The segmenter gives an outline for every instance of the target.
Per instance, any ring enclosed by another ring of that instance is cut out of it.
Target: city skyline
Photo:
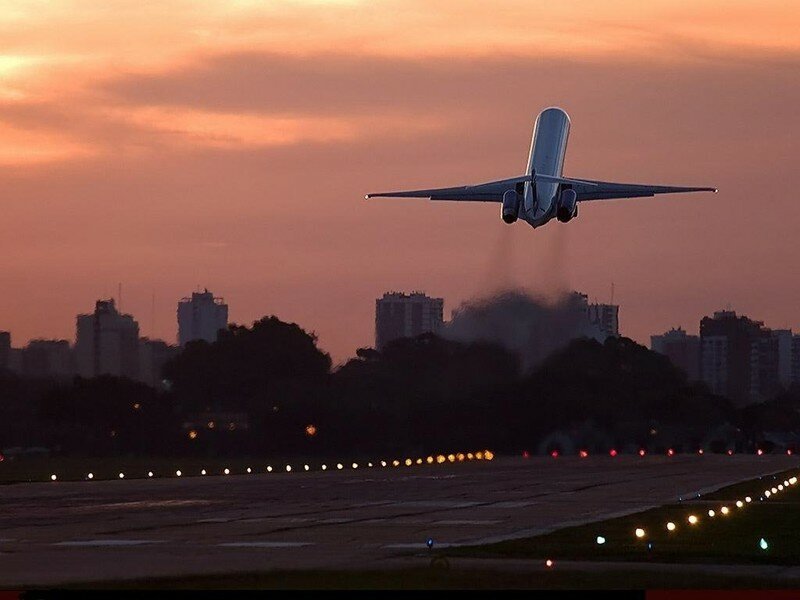
[[[371,298],[392,286],[427,289],[456,303],[483,295],[506,281],[537,292],[555,287],[584,289],[603,301],[611,280],[626,307],[625,332],[639,342],[678,323],[694,323],[710,305],[730,306],[782,327],[797,327],[800,285],[793,256],[784,250],[800,211],[791,193],[800,100],[798,18],[779,1],[750,6],[710,0],[679,8],[665,2],[555,5],[509,2],[491,14],[460,2],[412,3],[418,10],[400,10],[391,2],[326,4],[298,1],[267,8],[256,3],[209,2],[190,11],[158,5],[123,5],[112,11],[87,3],[54,2],[32,8],[19,3],[0,16],[3,57],[0,62],[0,180],[4,213],[0,235],[0,317],[19,342],[43,336],[68,338],[71,311],[125,286],[123,309],[141,315],[143,330],[153,337],[173,339],[172,301],[200,281],[227,293],[234,322],[249,323],[268,311],[316,331],[324,348],[340,359],[371,340]],[[647,199],[587,208],[568,226],[528,233],[504,226],[494,206],[453,207],[412,201],[397,204],[365,203],[363,193],[383,185],[415,187],[500,176],[527,151],[530,127],[539,108],[560,104],[577,122],[566,170],[612,180],[686,183],[713,181],[721,191],[715,197]],[[153,290],[156,294],[155,328],[150,320]],[[520,20],[538,25],[519,29]]]
[[[702,320],[718,314],[736,314],[762,325],[775,332],[793,333],[792,327],[777,327],[760,319],[751,319],[749,313],[735,310],[729,305],[702,312],[694,327],[670,321],[667,330],[649,333],[646,340],[637,340],[619,328],[619,310],[623,305],[613,301],[613,288],[608,301],[576,290],[562,291],[557,295],[536,297],[545,303],[572,295],[580,297],[586,306],[588,321],[610,335],[628,337],[640,344],[663,354],[667,352],[660,346],[675,334],[679,334],[682,341],[688,335],[699,340]],[[187,329],[187,339],[202,339],[205,335],[207,341],[212,341],[214,327],[208,328],[214,319],[223,319],[230,325],[248,326],[261,318],[272,316],[288,322],[279,315],[265,312],[250,322],[243,322],[228,318],[228,304],[208,289],[197,286],[190,296],[181,296],[177,303],[178,308],[174,322],[175,335],[171,341],[149,334],[143,325],[143,319],[134,312],[123,308],[115,295],[95,299],[95,307],[108,304],[122,316],[133,320],[139,340],[164,343],[171,347],[181,348],[180,334],[181,308],[185,309],[199,301],[204,310],[208,310],[207,303],[221,311],[215,317],[213,313],[203,315],[203,327],[195,332]],[[468,301],[459,302],[455,307],[449,302],[451,319],[444,319],[444,307],[448,305],[447,298],[429,296],[426,291],[413,288],[404,291],[400,288],[394,287],[372,300],[373,312],[371,316],[373,328],[370,343],[359,346],[377,348],[378,307],[388,300],[408,301],[417,298],[438,303],[440,307],[440,326],[448,324],[459,310],[469,305]],[[21,342],[12,329],[0,326],[0,333],[7,338],[8,346],[14,349],[26,348],[36,342],[69,342],[73,348],[77,343],[81,319],[90,315],[78,312],[73,318],[72,335],[63,337],[42,335]],[[499,290],[495,295],[482,300],[489,301],[511,291],[527,293],[523,290]],[[341,363],[356,356],[355,349],[352,354],[342,357]],[[302,322],[297,325],[312,333]],[[428,331],[430,326],[423,326],[419,331]],[[328,351],[320,342],[320,349]],[[190,317],[191,311],[183,316]]]

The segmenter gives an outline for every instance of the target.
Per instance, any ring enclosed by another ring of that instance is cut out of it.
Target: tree
[[[168,400],[147,385],[126,379],[106,375],[90,379],[76,378],[72,384],[54,389],[43,397],[39,415],[41,424],[52,447],[56,452],[100,455],[131,454],[153,454],[170,453],[177,448],[180,433],[179,422]]]
[[[171,396],[185,415],[210,411],[232,411],[245,413],[249,421],[249,432],[241,450],[262,451],[277,449],[285,451],[297,446],[303,438],[307,410],[302,407],[317,403],[324,396],[331,365],[330,356],[316,347],[316,335],[308,333],[294,323],[286,323],[271,315],[255,322],[251,327],[233,325],[220,333],[216,342],[210,344],[202,341],[188,343],[182,353],[165,366],[164,373],[171,385]]]

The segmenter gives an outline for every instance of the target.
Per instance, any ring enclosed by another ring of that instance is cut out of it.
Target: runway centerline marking
[[[500,508],[502,509],[509,508],[522,508],[531,506],[543,503],[539,501],[521,501],[503,501],[497,502],[492,505],[496,508]]]
[[[443,508],[452,509],[469,508],[481,505],[484,503],[473,501],[451,501],[443,500],[441,501],[408,501],[394,502],[392,506],[402,507],[425,508]]]
[[[379,547],[387,549],[427,549],[427,545],[423,542],[416,542],[414,543],[400,543],[386,544]],[[437,548],[447,548],[457,546],[457,544],[440,543],[436,543],[435,546]]]
[[[281,542],[277,541],[273,542],[265,541],[259,542],[235,542],[221,543],[217,544],[218,547],[237,548],[290,548],[310,546],[315,544],[308,542]]]
[[[454,519],[452,520],[444,520],[434,521],[430,524],[435,525],[447,525],[451,526],[470,525],[493,525],[498,524],[503,522],[500,520],[462,520]]]
[[[163,543],[164,540],[130,540],[119,539],[115,540],[89,540],[67,541],[57,542],[50,545],[54,546],[67,547],[91,547],[114,546],[136,546],[150,544]]]

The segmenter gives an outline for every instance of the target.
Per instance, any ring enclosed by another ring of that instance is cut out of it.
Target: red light
[[[581,458],[585,458],[588,456],[588,452],[585,450],[580,450],[579,455]]]
[[[787,449],[787,455],[792,455],[792,451],[791,449]]]
[[[559,452],[557,450],[553,450],[551,453],[551,457],[556,458],[559,456]]]
[[[729,449],[727,452],[728,455],[731,456],[733,455],[733,450]]]
[[[522,456],[523,458],[528,459],[530,456],[529,452],[526,449],[524,452],[523,450]]]
[[[617,452],[616,449],[611,449],[609,453],[609,454],[611,457],[615,457],[617,456]]]
[[[5,459],[4,455],[1,452],[0,454],[0,462],[3,462]]]
[[[704,450],[702,448],[698,450],[698,453],[699,455],[703,455],[704,454]]]
[[[668,449],[667,454],[668,456],[672,456],[674,455],[674,451],[671,447],[670,449]]]
[[[644,449],[640,449],[638,453],[641,457],[645,456],[646,453]]]
[[[757,455],[760,456],[764,455],[763,454],[763,450],[759,448],[757,451]]]
[[[550,569],[551,568],[554,566],[554,561],[551,559],[547,559],[545,562],[545,564],[546,568]]]

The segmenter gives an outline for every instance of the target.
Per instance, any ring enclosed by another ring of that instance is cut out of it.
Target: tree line
[[[501,346],[482,342],[458,343],[429,334],[393,342],[381,351],[365,347],[338,369],[332,369],[331,357],[318,347],[315,335],[275,317],[266,317],[249,326],[231,325],[214,343],[192,342],[163,368],[168,387],[162,392],[132,380],[107,376],[64,382],[22,379],[10,374],[0,374],[0,449],[39,446],[59,455],[265,455],[270,454],[327,455],[335,453],[413,453],[417,455],[487,447],[503,453],[629,450],[694,451],[700,447],[720,451],[734,443],[741,449],[764,443],[764,431],[800,432],[800,395],[791,391],[768,403],[737,411],[727,399],[714,395],[701,383],[691,383],[668,359],[624,337],[608,339],[603,343],[584,338],[574,340],[531,370],[523,370],[519,356]]]

